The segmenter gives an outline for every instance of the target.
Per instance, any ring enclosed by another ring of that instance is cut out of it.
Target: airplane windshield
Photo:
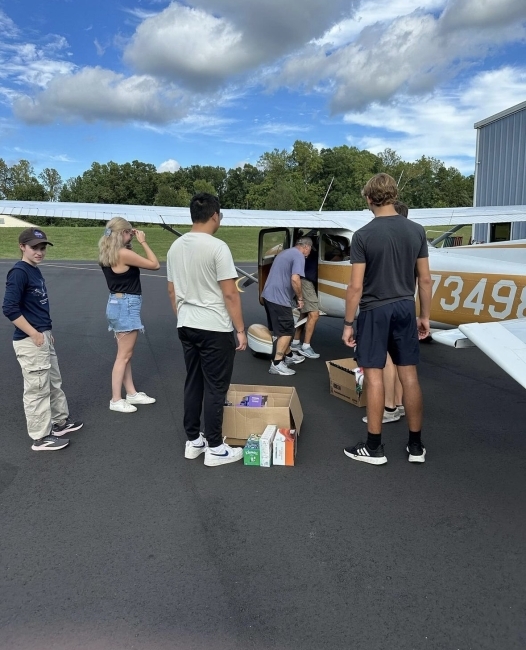
[[[333,235],[323,234],[321,244],[321,259],[326,262],[342,262],[350,260],[350,241],[345,237],[337,235]]]

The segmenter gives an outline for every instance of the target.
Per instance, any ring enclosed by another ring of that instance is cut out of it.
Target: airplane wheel
[[[267,361],[272,356],[264,353],[257,352],[251,349],[252,356],[259,359],[266,359]]]

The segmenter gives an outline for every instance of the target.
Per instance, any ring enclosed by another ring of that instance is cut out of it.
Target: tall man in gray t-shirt
[[[295,298],[299,308],[303,308],[303,300],[301,280],[305,272],[305,260],[312,248],[312,240],[307,237],[302,237],[297,241],[295,246],[278,254],[273,263],[262,293],[268,321],[269,329],[277,339],[273,347],[273,359],[269,370],[269,374],[292,375],[296,373],[290,366],[303,362],[306,358],[290,350],[290,343],[295,331],[295,327],[293,315],[293,305]]]
[[[421,442],[422,410],[422,396],[415,367],[419,360],[419,339],[428,336],[431,298],[431,279],[429,269],[427,242],[424,229],[419,225],[397,214],[393,205],[397,197],[397,186],[393,178],[386,174],[377,174],[364,186],[363,195],[376,218],[354,233],[351,244],[351,278],[347,291],[343,338],[346,345],[356,347],[358,365],[364,368],[367,391],[367,414],[368,434],[367,441],[345,449],[345,454],[353,459],[377,465],[387,462],[381,442],[381,430],[384,407],[383,370],[388,351],[398,371],[403,388],[403,399],[409,430],[408,452],[410,462],[424,462],[426,451]],[[417,280],[420,304],[420,318],[416,318],[414,294]],[[359,304],[360,310],[355,338],[353,324]]]

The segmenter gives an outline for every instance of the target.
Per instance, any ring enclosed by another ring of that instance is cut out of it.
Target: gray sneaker
[[[279,364],[275,365],[272,362],[269,369],[269,374],[282,375],[293,375],[297,372],[291,368],[282,361]]]
[[[299,364],[304,362],[306,358],[300,355],[295,351],[294,350],[291,357],[284,356],[283,361],[287,366]]]
[[[388,423],[395,422],[400,420],[400,413],[398,409],[398,407],[394,412],[390,412],[384,409],[384,412],[382,422],[383,424]],[[367,416],[364,416],[362,419],[363,422],[367,423]]]
[[[31,449],[36,451],[45,450],[59,450],[69,445],[69,439],[59,438],[52,435],[49,435],[37,440],[34,440]]]
[[[314,359],[320,358],[320,354],[316,353],[310,345],[306,348],[300,347],[302,348],[297,349],[297,352],[307,358]]]

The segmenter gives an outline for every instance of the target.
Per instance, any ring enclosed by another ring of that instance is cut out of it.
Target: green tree
[[[60,175],[57,170],[50,168],[46,168],[39,174],[39,178],[46,192],[48,202],[49,201],[58,201],[63,184],[63,183]]]

